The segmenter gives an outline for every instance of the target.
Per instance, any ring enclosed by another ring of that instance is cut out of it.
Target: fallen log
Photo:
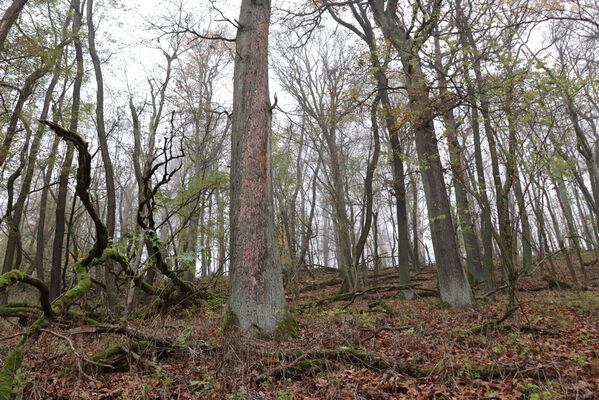
[[[390,371],[416,378],[420,378],[443,373],[462,377],[479,378],[485,380],[519,376],[540,379],[546,379],[557,375],[557,370],[554,366],[522,363],[517,363],[470,365],[459,364],[427,366],[399,363],[383,354],[366,352],[346,347],[334,349],[318,349],[292,352],[286,355],[287,362],[282,363],[256,376],[246,378],[244,383],[253,382],[258,384],[269,379],[293,379],[302,378],[308,375],[314,375],[325,370],[329,370],[335,362],[346,365],[352,365],[378,371]]]
[[[332,296],[325,298],[313,300],[305,301],[300,303],[300,307],[310,307],[317,306],[328,303],[340,301],[350,301],[350,305],[358,297],[363,296],[369,294],[392,291],[398,291],[418,287],[418,284],[407,284],[409,285],[387,286],[380,286],[374,287],[360,291],[353,291]]]

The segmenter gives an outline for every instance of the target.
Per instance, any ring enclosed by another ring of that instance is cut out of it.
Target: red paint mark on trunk
[[[260,153],[260,157],[262,173],[265,181],[266,181],[267,177],[267,166],[266,147],[266,143],[264,143],[262,149]]]

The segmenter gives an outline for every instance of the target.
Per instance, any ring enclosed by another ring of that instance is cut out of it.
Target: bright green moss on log
[[[68,291],[62,296],[58,298],[53,307],[55,313],[65,312],[73,303],[84,295],[88,291],[91,286],[91,280],[89,276],[87,268],[83,264],[83,259],[78,259],[73,266],[77,275],[77,285]]]
[[[131,344],[126,343],[114,346],[110,348],[97,353],[93,355],[90,359],[92,361],[108,364],[113,364],[111,363],[115,360],[111,360],[118,355],[125,354],[128,350],[136,352],[137,351],[143,350],[150,346],[150,343],[147,341],[139,341]]]
[[[39,312],[39,310],[34,307],[28,306],[30,307],[26,307],[4,306],[0,306],[0,316],[5,316],[17,314],[23,314]]]
[[[53,313],[49,299],[49,291],[47,285],[43,282],[19,270],[12,270],[0,276],[0,290],[17,282],[21,282],[26,283],[37,288],[40,294],[40,303],[43,311],[47,318],[53,318]]]
[[[21,349],[26,341],[26,337],[23,337],[14,349],[9,353],[1,370],[0,371],[0,400],[7,400],[12,398],[13,394],[14,378],[20,368],[22,361]]]

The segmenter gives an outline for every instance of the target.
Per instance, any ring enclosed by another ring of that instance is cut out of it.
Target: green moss
[[[0,400],[7,400],[13,397],[14,379],[21,365],[22,361],[21,349],[26,340],[24,336],[14,349],[9,353],[1,370],[0,371]]]
[[[0,306],[0,315],[8,315],[24,313],[33,313],[39,311],[39,310],[34,307],[16,307],[4,306]]]
[[[294,338],[298,338],[298,326],[297,322],[292,313],[287,312],[285,318],[280,322],[278,324],[275,330],[275,339],[282,339],[290,337]]]
[[[523,399],[530,400],[540,400],[541,396],[540,398],[539,392],[540,390],[538,386],[533,384],[525,384],[523,390]]]
[[[439,304],[439,308],[445,310],[451,309],[451,304],[445,301],[441,300]]]
[[[369,303],[368,306],[371,309],[375,309],[378,307],[380,307],[384,313],[388,314],[390,316],[394,316],[397,314],[396,313],[388,304],[381,300],[376,300],[376,301]],[[401,293],[403,292],[398,292]]]
[[[18,281],[21,281],[25,279],[26,274],[18,270],[12,270],[0,276],[0,289],[11,285]]]
[[[237,326],[239,325],[239,321],[238,317],[235,313],[231,308],[229,304],[226,304],[223,313],[223,321],[222,328],[223,332],[226,332],[230,330],[233,326]]]
[[[88,291],[91,286],[91,280],[89,276],[87,268],[83,264],[83,259],[78,259],[73,266],[77,275],[77,285],[68,291],[56,301],[53,307],[53,312],[58,313],[64,311],[74,302],[83,296]]]
[[[138,341],[140,342],[135,342],[128,346],[124,344],[117,345],[110,348],[97,353],[90,357],[90,360],[103,363],[110,364],[112,360],[111,359],[117,356],[126,352],[128,347],[133,351],[137,351],[145,349],[149,346],[149,341]]]

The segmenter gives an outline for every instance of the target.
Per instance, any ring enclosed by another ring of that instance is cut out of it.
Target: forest
[[[599,5],[593,0],[166,0],[0,0],[0,399],[599,399]]]

